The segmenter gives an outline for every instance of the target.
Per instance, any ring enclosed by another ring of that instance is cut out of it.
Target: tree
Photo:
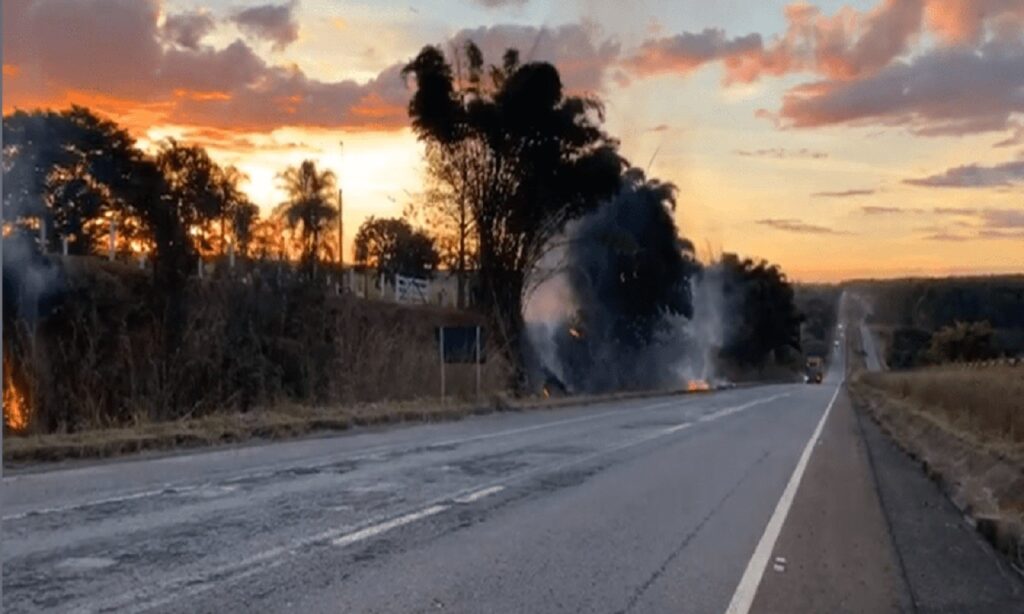
[[[289,198],[280,204],[275,213],[291,231],[299,233],[298,242],[303,261],[311,276],[315,275],[315,262],[321,258],[329,258],[331,254],[328,232],[339,215],[338,207],[334,203],[337,191],[335,175],[330,171],[319,171],[314,161],[306,160],[296,167],[290,167],[278,176],[283,187]]]
[[[478,247],[480,302],[491,315],[505,349],[519,366],[524,278],[565,223],[591,210],[618,191],[624,162],[617,152],[618,143],[602,130],[603,108],[596,99],[564,95],[558,69],[545,62],[519,64],[517,52],[509,50],[501,67],[491,65],[487,84],[483,56],[474,44],[466,44],[468,79],[455,79],[450,63],[438,48],[427,46],[403,70],[403,74],[415,76],[416,90],[408,106],[414,130],[428,148],[428,171],[433,179],[446,187],[458,204],[470,211]]]
[[[740,258],[733,254],[725,254],[715,266],[723,277],[723,290],[726,312],[732,320],[726,328],[733,331],[722,350],[722,357],[739,366],[760,368],[771,362],[782,365],[793,360],[801,349],[800,330],[803,319],[795,305],[793,288],[777,265]]]
[[[214,162],[204,148],[182,144],[173,139],[166,139],[156,157],[156,163],[163,174],[168,187],[170,201],[182,224],[195,238],[198,250],[205,252],[223,252],[225,245],[225,222],[233,208],[243,199],[237,185],[241,177],[234,169],[227,171]]]
[[[457,277],[457,306],[464,309],[467,304],[467,273],[478,266],[479,245],[473,213],[469,205],[475,187],[469,183],[468,167],[475,153],[470,142],[464,142],[447,150],[429,144],[426,150],[428,160],[427,189],[420,212],[412,208],[406,215],[422,217],[436,238],[436,244],[441,260],[449,270],[454,271]]]
[[[259,207],[246,199],[242,199],[229,212],[230,219],[231,233],[235,240],[238,252],[241,256],[248,256],[256,233],[256,227],[259,222]]]
[[[967,322],[957,321],[952,325],[941,328],[932,335],[928,352],[928,358],[932,361],[937,363],[969,361],[981,360],[991,358],[995,355],[992,342],[993,338],[993,330],[988,321],[974,322]]]
[[[432,238],[421,231],[415,230],[407,221],[397,218],[377,218],[370,216],[360,227],[354,239],[355,259],[358,264],[374,269],[385,279],[393,283],[396,275],[423,278],[432,276],[439,263],[439,256]]]
[[[132,161],[139,156],[130,135],[113,122],[101,118],[84,108],[75,106],[65,111],[17,111],[3,118],[3,169],[4,179],[3,212],[5,220],[24,225],[30,220],[39,220],[47,226],[47,251],[59,251],[62,238],[68,238],[70,254],[85,254],[96,251],[100,236],[105,234],[103,222],[106,216],[123,208],[115,189],[120,180],[131,172]]]

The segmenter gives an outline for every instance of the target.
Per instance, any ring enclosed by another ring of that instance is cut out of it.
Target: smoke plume
[[[715,359],[723,343],[722,304],[722,277],[717,269],[701,270],[691,243],[679,237],[672,215],[675,204],[675,186],[645,179],[639,170],[627,172],[620,194],[593,213],[569,225],[563,236],[553,243],[531,277],[524,313],[528,338],[537,362],[533,375],[538,385],[560,387],[573,394],[674,387],[690,379],[714,379]]]

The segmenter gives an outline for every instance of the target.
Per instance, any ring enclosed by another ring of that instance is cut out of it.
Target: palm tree
[[[275,212],[292,232],[299,232],[303,261],[309,268],[312,276],[315,272],[315,264],[322,252],[330,253],[326,238],[338,215],[338,209],[335,204],[336,186],[336,176],[330,171],[318,171],[315,161],[305,160],[297,167],[290,167],[277,176],[289,198],[278,206]]]

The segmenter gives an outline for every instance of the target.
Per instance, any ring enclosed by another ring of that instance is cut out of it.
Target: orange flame
[[[582,339],[583,335],[581,331],[574,327],[570,327],[569,330],[569,334],[573,337],[577,339]]]
[[[24,396],[18,389],[14,380],[12,367],[9,360],[4,360],[3,369],[3,418],[7,427],[14,431],[24,431],[28,425],[28,405]]]
[[[546,385],[542,389],[542,393],[544,398],[546,399],[550,398],[550,393]]]
[[[709,391],[710,387],[709,383],[705,380],[688,380],[686,386],[686,392],[702,392]]]

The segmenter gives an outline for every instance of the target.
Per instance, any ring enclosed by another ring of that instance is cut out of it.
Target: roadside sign
[[[467,363],[486,362],[484,331],[481,327],[473,326],[459,326],[455,327],[440,327],[434,331],[439,344],[443,343],[442,352],[445,362],[450,364],[461,363]],[[476,337],[479,331],[480,337]]]
[[[484,344],[483,328],[479,326],[463,326],[449,327],[441,326],[436,329],[436,335],[440,360],[440,388],[442,403],[446,400],[446,378],[445,365],[451,363],[464,363],[475,364],[476,386],[477,399],[481,394],[481,366],[485,358],[483,350]]]

